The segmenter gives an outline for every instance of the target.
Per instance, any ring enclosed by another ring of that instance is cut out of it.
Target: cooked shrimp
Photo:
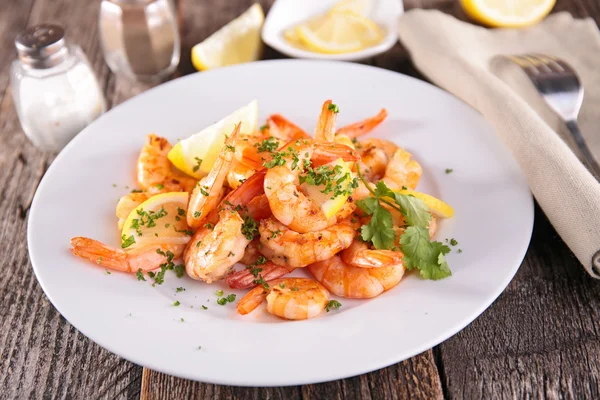
[[[118,218],[118,229],[121,230],[127,218],[131,212],[133,210],[142,203],[152,196],[152,194],[145,192],[133,192],[121,197],[118,202],[116,208],[116,215]]]
[[[219,220],[214,227],[208,225],[197,230],[188,244],[184,256],[186,271],[191,278],[209,283],[221,279],[230,271],[234,264],[242,258],[246,247],[251,241],[241,232],[244,221],[236,210],[224,209],[219,214]]]
[[[355,239],[351,245],[340,253],[341,258],[345,263],[354,267],[365,268],[377,268],[400,264],[402,261],[403,254],[397,251],[372,249],[368,243]]]
[[[403,277],[405,269],[402,263],[394,264],[378,268],[361,268],[348,265],[339,256],[335,256],[330,259],[311,264],[308,268],[315,278],[319,282],[334,294],[342,297],[363,299],[375,297],[387,290],[397,285]]]
[[[304,139],[309,139],[310,135],[296,125],[291,122],[279,114],[273,114],[268,118],[267,123],[268,135],[274,137],[283,141],[288,142],[293,140]]]
[[[256,287],[247,294],[238,302],[237,309],[240,314],[244,315],[252,311],[266,299],[267,301],[267,310],[272,314],[285,319],[294,320],[301,320],[315,317],[320,314],[327,304],[329,299],[329,294],[326,288],[314,280],[302,278],[284,278],[271,281],[267,294],[262,286]]]
[[[338,224],[316,232],[300,233],[294,231],[274,218],[269,218],[262,221],[259,226],[260,240],[262,245],[261,252],[276,264],[291,267],[303,267],[318,261],[326,260],[349,246],[356,234],[358,223],[353,223],[351,219],[347,219]]]
[[[274,156],[279,156],[278,151],[283,149],[284,153],[291,148],[295,151],[302,145],[305,147],[311,146],[311,150],[309,156],[303,157],[311,160],[313,166],[317,166],[325,164],[342,157],[343,161],[356,161],[360,159],[359,153],[347,145],[340,143],[334,143],[323,141],[294,140],[287,143],[273,140],[269,143],[275,147],[273,151],[263,150],[259,147],[244,143],[236,147],[236,151],[235,156],[239,163],[249,168],[257,170],[264,169],[266,164],[272,160]]]
[[[173,167],[167,156],[172,147],[168,140],[154,134],[150,134],[147,141],[143,147],[138,158],[137,167],[137,178],[138,182],[143,189],[152,193],[173,192],[178,191],[191,192],[196,184],[196,180],[186,175]]]
[[[236,138],[240,131],[241,123],[238,123],[235,128],[232,134],[227,138],[223,147],[213,166],[207,176],[203,178],[202,182],[194,188],[189,203],[187,213],[187,221],[189,226],[193,228],[198,228],[203,224],[211,211],[216,208],[222,198],[223,186],[228,172],[233,160],[233,148]]]
[[[75,237],[71,239],[72,251],[77,256],[87,259],[100,266],[123,272],[134,273],[141,269],[143,271],[150,271],[158,268],[167,261],[167,252],[171,252],[174,258],[178,258],[183,252],[185,245],[150,245],[126,251],[108,246],[96,240],[83,237]]]
[[[334,215],[328,218],[317,204],[301,190],[299,177],[303,169],[304,161],[310,158],[313,148],[309,145],[302,144],[297,146],[290,153],[294,156],[285,159],[285,165],[273,167],[266,172],[264,183],[264,187],[272,213],[281,222],[297,232],[303,233],[322,230],[338,223],[352,213],[356,207],[354,202],[350,201],[345,202],[340,210]]]
[[[242,216],[250,215],[257,220],[268,217],[270,214],[266,197],[260,198],[264,193],[263,184],[266,171],[262,170],[257,172],[249,178],[240,186],[226,195],[221,202],[220,206],[213,209],[209,214],[205,221],[214,224],[218,222],[218,213],[225,208],[232,208],[239,212]]]
[[[362,175],[370,182],[374,182],[380,179],[385,175],[386,169],[390,161],[393,157],[398,147],[395,143],[387,140],[374,138],[370,138],[359,142],[358,150],[360,155],[360,160],[358,164]]]
[[[346,135],[351,138],[356,138],[363,135],[367,134],[384,121],[388,114],[386,109],[382,108],[378,114],[374,116],[352,124],[343,127],[337,130],[336,135],[341,134]]]
[[[248,265],[253,264],[258,261],[261,256],[263,256],[260,251],[261,245],[258,239],[253,239],[248,245],[245,250],[243,257],[238,261],[243,264]]]
[[[245,181],[256,172],[256,170],[243,164],[237,161],[232,165],[227,175],[227,182],[229,186],[233,189],[235,189],[241,185]]]
[[[335,130],[335,126],[337,114],[337,106],[333,104],[331,100],[324,101],[315,131],[314,138],[318,141],[334,142]]]
[[[415,189],[419,181],[422,174],[422,169],[419,163],[412,159],[412,155],[402,148],[398,148],[395,152],[391,160],[386,167],[385,174],[382,180],[392,189],[401,189],[403,186],[410,189]]]
[[[271,262],[266,262],[265,264],[259,265],[252,268],[247,268],[236,272],[228,276],[225,280],[230,287],[236,289],[247,289],[258,285],[258,279],[262,279],[262,282],[268,282],[281,277],[293,271],[295,268],[277,265]]]

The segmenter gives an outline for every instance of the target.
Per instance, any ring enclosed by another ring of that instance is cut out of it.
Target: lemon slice
[[[515,0],[511,1],[501,0],[461,0],[462,6],[468,16],[483,24],[494,27],[523,27],[532,25],[540,21],[551,11],[555,4],[556,0]]]
[[[320,206],[326,218],[330,218],[336,214],[343,206],[347,200],[348,195],[339,195],[332,199],[333,193],[325,194],[321,192],[325,187],[322,185],[317,186],[304,183],[300,187],[306,195],[316,204]],[[350,169],[345,161],[340,158],[326,165],[335,168],[337,165],[341,167],[340,171],[335,176],[333,179],[334,182],[347,174],[350,178],[346,179],[342,184],[342,189],[346,190],[353,176]]]
[[[337,143],[343,144],[353,149],[355,149],[354,143],[353,143],[351,138],[350,140],[350,137],[344,134],[336,134],[334,140]]]
[[[324,16],[318,17],[311,20],[296,27],[296,33],[300,40],[309,48],[314,51],[329,54],[355,52],[364,48],[372,46],[382,40],[384,36],[381,30],[377,24],[370,20],[348,12],[341,13],[330,13]]]
[[[131,211],[125,222],[121,233],[122,237],[122,247],[128,250],[145,245],[158,244],[185,244],[190,241],[189,230],[186,220],[186,215],[189,196],[187,192],[170,192],[156,195],[150,198]]]
[[[240,134],[249,134],[257,131],[258,121],[258,103],[255,99],[247,105],[235,111],[231,114],[221,120],[186,139],[180,141],[172,148],[168,154],[169,160],[179,169],[189,175],[198,179],[204,176],[213,166],[225,142],[225,135],[231,134],[234,129],[236,124],[241,122]]]
[[[331,13],[338,12],[347,12],[352,13],[359,16],[367,16],[372,8],[372,0],[344,0],[339,2],[332,7],[329,12]]]
[[[237,18],[230,22],[214,33],[202,42],[194,46],[191,51],[191,56],[192,62],[195,68],[200,71],[223,66],[259,60],[262,52],[261,30],[264,20],[264,14],[260,4],[256,3]]]
[[[441,200],[427,194],[407,189],[408,190],[400,190],[399,193],[406,195],[411,195],[423,201],[429,209],[429,211],[439,217],[445,218],[449,218],[453,217],[454,213],[454,209],[449,205]]]

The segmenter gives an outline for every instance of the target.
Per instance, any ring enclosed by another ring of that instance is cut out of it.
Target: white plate
[[[397,28],[397,21],[403,10],[402,2],[397,0],[373,0],[371,9],[368,16],[385,30],[385,39],[379,44],[356,52],[344,54],[323,54],[299,49],[288,44],[283,37],[283,31],[313,16],[325,13],[340,0],[276,0],[270,10],[264,24],[262,32],[262,39],[269,46],[288,56],[298,58],[352,61],[362,60],[382,53],[390,49],[398,41]]]
[[[532,197],[516,164],[483,118],[466,105],[434,86],[396,73],[362,65],[312,61],[286,60],[253,63],[194,74],[165,84],[132,99],[105,114],[76,137],[55,160],[39,186],[31,210],[28,233],[29,252],[37,278],[52,303],[78,330],[105,348],[137,364],[180,377],[221,384],[259,386],[305,384],[343,378],[385,367],[429,349],[462,329],[490,305],[512,279],[526,251],[534,221]],[[134,163],[147,134],[153,131],[174,141],[189,136],[257,97],[261,120],[271,113],[279,112],[309,131],[314,128],[323,100],[331,98],[340,107],[340,126],[374,114],[383,106],[389,110],[389,117],[373,136],[393,139],[413,153],[425,170],[419,189],[448,201],[456,210],[455,218],[441,222],[437,239],[454,238],[460,243],[447,258],[454,276],[440,281],[424,281],[412,272],[396,287],[371,301],[341,299],[342,308],[307,321],[287,322],[268,315],[263,308],[243,317],[236,314],[234,305],[218,306],[214,292],[219,288],[231,293],[224,283],[207,285],[169,273],[163,286],[137,281],[135,276],[114,272],[107,276],[104,269],[69,254],[69,238],[82,235],[115,245],[120,243],[113,209],[119,196],[134,188]],[[176,295],[175,288],[185,286],[186,291]],[[176,299],[181,302],[180,308],[171,306]],[[446,175],[445,168],[455,171]]]

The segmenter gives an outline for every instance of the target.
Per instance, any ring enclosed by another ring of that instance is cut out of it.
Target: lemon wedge
[[[122,228],[122,247],[129,250],[137,247],[154,244],[186,244],[190,239],[186,216],[189,196],[187,192],[169,192],[153,196],[131,211]]]
[[[192,62],[195,68],[200,71],[223,66],[255,61],[260,58],[262,51],[261,31],[264,21],[264,14],[260,4],[256,3],[237,18],[230,22],[214,33],[202,42],[194,46],[191,51],[191,56]]]
[[[359,16],[367,16],[372,6],[372,0],[342,0],[336,4],[330,9],[329,13],[342,12],[342,13],[347,12],[352,13]]]
[[[400,190],[399,193],[406,195],[411,195],[418,199],[422,200],[429,209],[429,211],[439,217],[445,218],[449,218],[453,217],[454,213],[454,209],[449,205],[441,200],[429,195],[424,193],[407,189],[405,190]]]
[[[316,52],[332,54],[354,52],[374,45],[380,42],[384,36],[382,31],[376,23],[368,19],[349,12],[336,12],[314,18],[296,27],[296,34],[305,46]]]
[[[316,204],[320,206],[326,218],[330,218],[336,214],[343,206],[347,202],[348,194],[339,195],[332,199],[333,193],[326,194],[321,192],[324,188],[324,184],[319,186],[302,183],[301,188],[306,195]],[[351,171],[346,162],[340,158],[326,165],[333,168],[340,166],[341,168],[337,174],[333,178],[334,182],[341,178],[347,174],[350,178],[345,180],[342,184],[342,190],[346,190],[353,176]]]
[[[353,149],[355,149],[354,143],[353,143],[351,138],[350,140],[350,137],[344,134],[336,134],[334,140],[337,143],[343,144]]]
[[[556,0],[516,0],[512,1],[500,0],[461,0],[461,4],[467,15],[476,21],[492,27],[523,27],[532,25],[540,21],[551,11],[555,4]]]
[[[184,140],[179,141],[168,153],[168,159],[180,170],[193,177],[199,179],[211,170],[225,142],[225,135],[231,134],[234,129],[236,124],[241,122],[240,134],[249,134],[257,131],[258,121],[258,103],[255,99],[247,105],[242,107],[223,119]]]

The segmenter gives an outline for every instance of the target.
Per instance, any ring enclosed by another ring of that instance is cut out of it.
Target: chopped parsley
[[[127,248],[136,243],[135,239],[133,235],[130,235],[128,238],[126,235],[122,235],[122,242],[121,246],[123,249]]]
[[[176,306],[180,306],[181,303],[179,301],[175,301],[173,304],[173,306],[178,307]]]
[[[285,284],[283,283],[281,283],[280,282],[279,287],[283,289],[284,287],[285,289]]]
[[[254,147],[257,147],[259,153],[266,152],[272,153],[273,152],[279,148],[280,144],[280,143],[277,139],[273,137],[269,137],[261,142],[257,143],[254,144]]]
[[[450,238],[450,243],[452,246],[456,246],[458,243],[453,237],[451,240]]]
[[[360,232],[363,240],[371,243],[377,249],[394,249],[396,245],[396,235],[393,224],[391,213],[383,204],[402,213],[406,224],[400,238],[401,249],[404,254],[403,259],[405,267],[409,270],[418,269],[423,278],[436,280],[451,276],[451,271],[444,256],[450,252],[449,247],[439,242],[430,240],[428,226],[431,219],[431,215],[423,201],[412,196],[393,192],[383,181],[377,183],[374,189],[364,179],[358,170],[361,179],[373,196],[357,201],[357,206],[372,218],[368,224],[362,225]]]
[[[131,190],[131,193],[142,193],[143,191],[138,189],[135,189]]]
[[[273,238],[277,238],[278,235],[282,234],[282,231],[278,229],[279,230],[274,231],[270,231],[271,235],[270,237]]]
[[[160,183],[158,184],[156,184],[155,187],[160,190],[164,189],[164,185]]]
[[[236,295],[234,294],[229,294],[228,296],[224,297],[220,297],[217,301],[218,304],[221,305],[225,305],[229,302],[230,303],[234,302],[236,298]],[[223,291],[221,290],[217,292],[219,292],[222,293],[218,296],[223,296]]]
[[[201,186],[200,189],[201,194],[204,196],[209,196],[209,192],[207,190],[210,188],[207,186]]]
[[[194,219],[195,218],[199,218],[201,216],[201,212],[197,211],[196,210],[193,214]]]
[[[261,131],[263,131],[267,129],[269,127],[265,124],[263,125],[258,129]]]
[[[179,278],[183,277],[185,270],[185,266],[181,264],[182,265],[176,265],[173,263],[174,255],[171,251],[167,251],[166,253],[159,248],[156,249],[157,254],[161,255],[167,258],[166,263],[160,264],[160,271],[152,275],[148,274],[154,281],[153,286],[158,285],[164,283],[164,277],[167,270],[174,270],[176,274]]]
[[[225,145],[226,151],[235,152],[235,147],[232,145]]]
[[[197,157],[194,157],[196,164],[193,168],[193,172],[197,172],[201,166],[203,160]]]
[[[103,260],[103,257],[98,257],[96,261],[96,262],[99,266]]]
[[[203,227],[209,229],[213,229],[214,227],[215,226],[211,223],[207,223],[203,225]]]
[[[339,309],[342,305],[339,301],[335,300],[329,300],[325,308],[328,313],[331,310],[335,310]]]
[[[154,212],[155,211],[136,210],[136,212],[139,217],[132,220],[130,227],[133,229],[135,229],[138,236],[142,236],[142,232],[141,227],[151,228],[156,226],[156,220],[164,217],[169,214],[167,213],[162,206],[158,211]]]
[[[447,168],[446,170],[445,168],[445,173],[448,174],[452,173],[453,171],[453,169],[451,168]]]
[[[333,112],[334,113],[339,113],[339,108],[336,104],[332,103],[328,105],[328,110]]]
[[[186,216],[186,212],[183,208],[179,207],[177,208],[178,216],[184,217]]]
[[[184,322],[185,321],[184,318],[180,318],[180,322]]]
[[[462,249],[458,249],[457,251],[458,253],[462,253],[464,251]]]
[[[315,186],[325,186],[320,192],[326,194],[332,194],[332,200],[338,196],[343,195],[347,196],[351,195],[358,186],[358,178],[352,178],[350,173],[342,174],[343,167],[341,165],[337,165],[334,167],[325,165],[317,167],[316,169],[308,167],[305,175],[300,175],[299,178],[300,185],[304,183]]]
[[[253,240],[255,236],[258,236],[258,224],[254,219],[252,216],[249,215],[244,218],[244,222],[241,228],[241,233],[249,240]]]
[[[136,274],[138,281],[146,281],[146,279],[145,279],[141,268],[139,268],[136,273]]]
[[[179,293],[186,290],[186,289],[182,287],[178,287],[177,289],[176,287],[176,292]]]
[[[293,291],[298,291],[299,289],[299,288],[295,286],[290,289]]]
[[[207,310],[209,308],[204,305],[203,305],[201,306],[203,310]]]
[[[215,293],[218,297],[222,297],[224,293],[224,291],[220,289],[215,292]]]
[[[105,274],[108,275],[112,274],[111,273],[110,271],[106,270],[105,269]]]

